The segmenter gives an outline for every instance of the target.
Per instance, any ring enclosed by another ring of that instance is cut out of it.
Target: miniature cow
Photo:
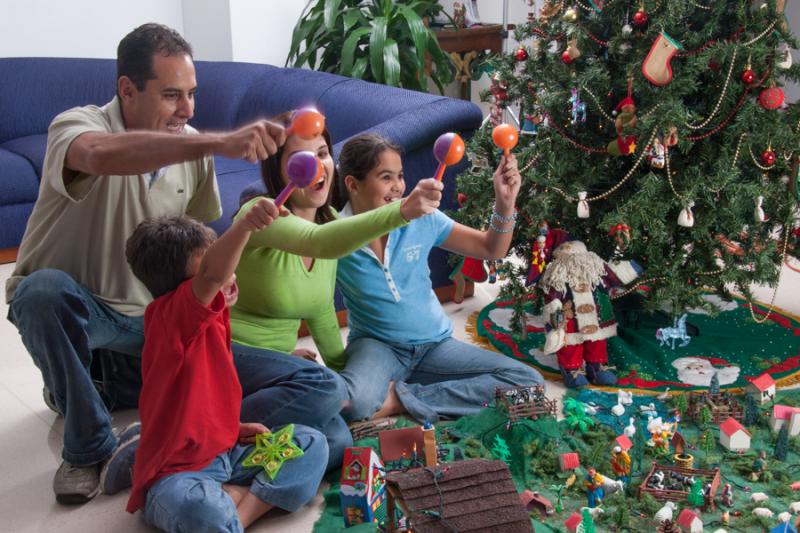
[[[756,503],[761,503],[768,500],[769,499],[768,495],[762,492],[754,492],[756,493],[752,493],[750,497],[750,501]]]
[[[794,514],[796,514],[800,513],[800,501],[796,501],[798,502],[792,502],[789,506],[789,511]]]
[[[767,508],[761,507],[757,507],[752,510],[752,514],[759,517],[768,518],[772,518],[773,514],[774,514],[773,511]]]
[[[660,523],[669,520],[673,520],[673,512],[676,510],[677,506],[674,502],[668,500],[660,510],[656,513],[654,517],[656,521]]]

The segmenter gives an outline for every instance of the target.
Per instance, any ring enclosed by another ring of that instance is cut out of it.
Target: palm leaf
[[[353,66],[355,62],[355,51],[360,39],[370,33],[370,28],[360,28],[353,31],[346,39],[341,51],[341,64],[338,72],[342,75],[348,76],[359,77],[353,75]]]
[[[384,74],[385,83],[392,86],[398,86],[400,77],[400,72],[401,68],[399,60],[399,52],[397,42],[393,39],[387,39],[383,52]]]
[[[382,82],[384,78],[383,71],[384,64],[383,51],[386,42],[387,26],[387,17],[380,16],[375,18],[372,22],[372,32],[370,36],[369,46],[370,60],[370,66],[375,80]]]

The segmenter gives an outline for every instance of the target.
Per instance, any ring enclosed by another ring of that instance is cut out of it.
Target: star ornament
[[[636,150],[637,147],[635,142],[631,142],[628,147],[628,153],[630,154],[634,154]]]
[[[256,442],[254,448],[243,461],[242,465],[248,467],[262,467],[270,478],[274,480],[285,461],[301,457],[304,453],[293,441],[294,425],[290,423],[275,433],[263,433],[256,436]]]

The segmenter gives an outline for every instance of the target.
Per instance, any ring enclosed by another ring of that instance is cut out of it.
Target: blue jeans
[[[243,531],[234,501],[222,488],[222,483],[250,487],[250,492],[263,501],[285,510],[293,512],[313,498],[324,472],[328,451],[325,437],[315,429],[297,425],[294,432],[294,441],[304,452],[303,456],[285,462],[274,479],[270,481],[262,467],[244,467],[241,463],[254,447],[237,445],[229,451],[218,455],[211,464],[202,470],[177,473],[160,479],[147,492],[143,518],[149,524],[169,533],[239,532]]]
[[[112,432],[111,420],[106,404],[95,386],[91,374],[93,350],[106,349],[140,359],[143,342],[143,317],[131,317],[120,314],[99,300],[64,271],[44,268],[27,276],[18,287],[9,308],[8,319],[18,328],[24,345],[42,374],[44,382],[53,395],[58,409],[64,416],[64,436],[63,459],[72,465],[83,466],[97,463],[108,457],[116,447],[117,441]]]
[[[347,363],[341,375],[346,384],[350,402],[342,413],[346,420],[359,420],[371,417],[382,405],[386,397],[390,381],[394,381],[397,395],[408,413],[419,421],[435,422],[444,417],[450,418],[477,413],[482,407],[493,400],[496,388],[538,384],[543,384],[543,377],[531,367],[502,355],[449,337],[439,342],[414,345],[386,342],[367,337],[361,337],[350,342],[346,349]]]
[[[347,392],[341,377],[335,372],[321,365],[293,355],[250,347],[234,343],[232,347],[234,361],[243,391],[241,422],[259,422],[268,427],[275,427],[291,423],[301,424],[320,430],[327,438],[330,455],[327,470],[340,467],[346,447],[352,446],[352,436],[340,413]]]

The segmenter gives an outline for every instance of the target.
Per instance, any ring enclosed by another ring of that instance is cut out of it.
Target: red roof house
[[[747,387],[747,391],[757,394],[757,398],[761,404],[771,400],[775,396],[776,386],[775,382],[771,375],[767,373],[765,373],[753,379]]]
[[[750,447],[750,443],[751,435],[743,425],[731,417],[720,424],[720,444],[730,451],[747,451]]]
[[[627,451],[631,449],[633,445],[632,441],[624,434],[619,436],[615,440],[615,445],[621,446],[622,450]]]
[[[580,465],[579,457],[577,453],[562,453],[559,457],[559,464],[562,471],[573,470],[579,467]]]
[[[576,533],[578,526],[582,523],[582,518],[581,514],[577,512],[573,512],[564,523],[564,525],[568,532],[572,533]]]
[[[696,513],[688,509],[684,509],[678,517],[677,523],[682,529],[684,531],[688,533],[703,533],[703,525],[702,521]]]
[[[769,425],[774,432],[779,431],[782,425],[787,424],[790,438],[800,435],[800,408],[783,405],[774,405],[770,417]]]

